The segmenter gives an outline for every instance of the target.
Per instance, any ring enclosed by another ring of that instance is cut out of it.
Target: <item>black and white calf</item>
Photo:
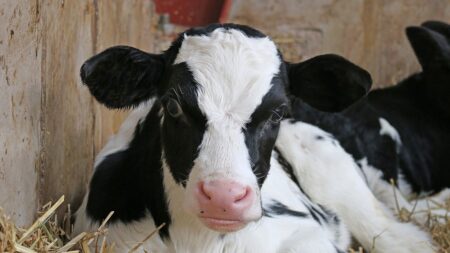
[[[347,152],[351,153],[358,161],[367,182],[377,198],[392,208],[405,208],[410,211],[414,211],[413,217],[420,222],[426,222],[429,210],[445,219],[448,211],[441,207],[444,202],[450,198],[450,169],[448,163],[450,152],[450,25],[435,21],[424,22],[421,27],[409,27],[405,31],[424,71],[412,75],[393,87],[371,91],[368,96],[341,113],[327,113],[316,110],[296,98],[291,99],[293,118],[316,125],[335,136]],[[430,193],[438,193],[429,200],[423,199],[411,203],[407,200],[414,195],[426,195]],[[397,197],[393,195],[389,179],[394,179],[398,187]]]
[[[422,67],[422,71],[412,75],[393,87],[386,89],[374,90],[368,97],[368,103],[397,130],[401,141],[401,147],[398,159],[399,165],[406,179],[411,185],[413,192],[437,192],[450,187],[450,169],[448,161],[450,154],[450,25],[435,21],[429,21],[418,27],[407,27],[406,34]]]
[[[108,238],[117,244],[119,252],[125,252],[142,240],[161,223],[167,225],[141,247],[150,252],[259,252],[345,252],[349,242],[349,230],[365,247],[377,252],[433,252],[429,237],[413,225],[398,223],[391,214],[372,194],[358,173],[357,164],[327,133],[309,124],[282,119],[289,107],[286,92],[302,99],[315,108],[328,111],[342,110],[363,96],[370,89],[371,79],[367,72],[344,59],[334,55],[318,56],[302,63],[289,65],[289,70],[273,42],[266,35],[246,26],[228,24],[188,30],[180,35],[167,51],[159,55],[152,55],[133,48],[123,46],[110,48],[88,60],[81,69],[81,77],[97,100],[110,108],[136,107],[118,132],[98,155],[88,193],[76,217],[75,232],[94,228],[111,210],[115,212],[110,222]]]

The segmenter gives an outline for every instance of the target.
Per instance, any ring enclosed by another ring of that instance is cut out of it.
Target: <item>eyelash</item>
[[[277,124],[284,118],[285,114],[285,107],[286,106],[282,105],[277,108],[278,109],[273,110],[271,115],[269,119],[270,122],[274,124]],[[275,115],[275,120],[274,118]]]
[[[165,112],[170,116],[174,118],[177,118],[183,115],[183,111],[179,103],[176,99],[171,97],[168,97],[164,99],[163,104]]]

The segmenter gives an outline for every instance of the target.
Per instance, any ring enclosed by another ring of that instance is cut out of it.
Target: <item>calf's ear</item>
[[[329,54],[315,57],[303,62],[295,64],[287,63],[287,69],[289,84],[289,92],[293,95],[300,98],[307,103],[317,109],[328,112],[338,112],[343,110],[367,94],[370,89],[372,82],[371,76],[368,72],[340,56]]]
[[[427,21],[421,24],[423,25],[420,26],[425,27],[439,33],[446,37],[448,43],[450,43],[450,24],[445,23],[440,21],[434,21],[430,20],[432,21]]]
[[[88,87],[92,95],[101,103],[110,108],[123,108],[136,106],[140,103],[147,100],[156,95],[159,83],[164,71],[164,59],[162,55],[149,54],[135,48],[124,46],[114,46],[88,59],[82,66],[80,70],[81,81]]]
[[[444,24],[432,23],[424,23],[424,27],[410,27],[406,28],[406,33],[409,41],[424,71],[427,71],[435,69],[441,69],[443,66],[448,68],[450,65],[450,45],[445,33],[450,33],[450,27],[445,28]]]

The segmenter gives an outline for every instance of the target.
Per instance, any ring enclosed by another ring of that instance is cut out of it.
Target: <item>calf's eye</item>
[[[275,110],[273,110],[272,115],[270,117],[269,121],[272,123],[276,124],[280,123],[280,121],[284,118],[285,114],[286,106],[282,105]]]
[[[176,118],[182,115],[183,113],[183,112],[180,105],[176,100],[172,98],[168,98],[165,105],[165,109],[168,114],[172,117]]]

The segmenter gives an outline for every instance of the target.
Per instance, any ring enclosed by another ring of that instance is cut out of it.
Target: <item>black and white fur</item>
[[[401,169],[406,181],[411,185],[412,191],[417,193],[424,192],[438,192],[450,187],[450,169],[448,165],[448,157],[450,153],[450,25],[436,21],[428,21],[421,26],[407,27],[406,32],[407,36],[422,67],[422,71],[414,74],[392,87],[385,89],[375,90],[369,94],[367,103],[371,105],[381,117],[387,120],[398,132],[401,147],[398,157],[398,164]]]
[[[109,224],[108,239],[115,242],[119,252],[125,252],[142,240],[163,222],[167,224],[159,233],[144,243],[142,248],[151,252],[344,252],[350,243],[348,229],[365,247],[376,252],[433,252],[430,238],[413,225],[399,223],[385,207],[375,198],[358,172],[357,164],[329,134],[311,125],[282,118],[288,106],[286,91],[320,110],[340,111],[364,95],[370,87],[371,80],[367,72],[340,57],[333,55],[320,56],[298,64],[285,64],[271,39],[255,30],[245,26],[226,24],[188,30],[179,37],[166,52],[160,55],[151,55],[136,49],[122,46],[111,48],[89,59],[81,68],[81,78],[98,101],[112,108],[136,106],[120,130],[98,155],[88,193],[76,217],[75,231],[94,229],[111,210],[115,212]],[[257,197],[243,219],[246,224],[241,230],[226,233],[209,229],[198,218],[198,208],[192,194],[193,188],[199,181],[212,178],[231,178],[251,186]]]
[[[368,97],[361,100],[342,113],[328,113],[318,111],[295,98],[291,100],[293,104],[293,117],[297,119],[317,126],[333,134],[348,152],[357,160],[371,189],[378,198],[392,209],[405,208],[413,213],[412,217],[421,223],[427,223],[429,212],[445,220],[448,212],[444,207],[444,202],[450,198],[450,171],[447,158],[450,154],[450,103],[450,25],[436,21],[427,21],[420,27],[410,27],[405,31],[423,68],[422,72],[414,74],[392,87],[369,92]],[[431,198],[415,200],[411,203],[410,198],[434,194]],[[393,188],[390,182],[392,178],[397,184],[397,195],[392,194]]]

